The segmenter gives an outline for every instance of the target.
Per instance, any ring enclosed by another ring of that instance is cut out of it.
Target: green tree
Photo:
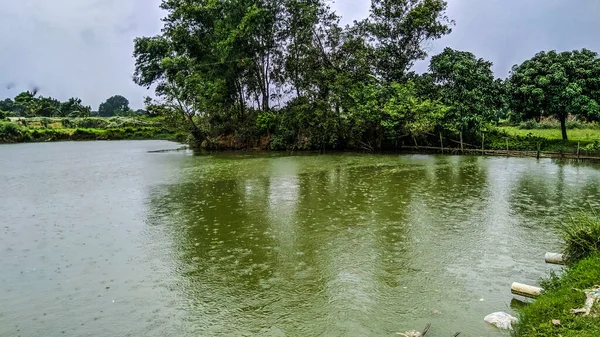
[[[370,117],[392,114],[395,108],[384,109],[385,101],[377,101],[378,113],[368,114],[368,103],[362,100],[369,95],[384,91],[390,98],[394,89],[391,84],[406,83],[405,73],[415,61],[426,56],[421,44],[449,33],[451,23],[445,15],[446,2],[439,0],[374,0],[369,20],[341,28],[338,17],[329,7],[326,0],[253,0],[209,1],[164,0],[161,7],[166,13],[162,34],[152,37],[143,37],[135,40],[134,55],[136,62],[134,81],[145,88],[154,87],[157,100],[147,107],[148,113],[179,118],[199,143],[224,133],[239,135],[250,129],[268,133],[275,142],[286,147],[325,149],[347,146],[355,136],[378,147],[389,135],[388,130]],[[425,121],[420,120],[421,127],[412,130],[424,130]],[[398,129],[408,129],[405,120]],[[359,93],[363,85],[370,91]]]
[[[440,54],[432,57],[429,68],[429,72],[437,87],[437,94],[442,102],[450,108],[446,117],[446,125],[458,132],[465,132],[479,129],[482,123],[493,119],[499,106],[499,102],[495,96],[497,92],[491,62],[482,59],[469,52],[455,50],[447,48]]]
[[[38,115],[38,113],[42,108],[41,104],[35,97],[34,93],[26,91],[17,95],[14,100],[14,109],[15,113],[19,116],[26,117],[34,117]]]
[[[372,0],[369,19],[363,25],[368,33],[372,34],[377,74],[387,82],[401,81],[412,66],[414,62],[425,58],[427,54],[423,47],[424,42],[437,39],[451,32],[452,21],[446,15],[447,1],[443,0]]]
[[[91,106],[84,106],[81,99],[77,98],[71,98],[66,101],[61,103],[59,109],[59,117],[87,117],[91,116]]]
[[[15,107],[14,108],[14,103],[12,99],[8,98],[0,102],[0,110],[7,112],[13,112]]]
[[[598,120],[600,116],[600,64],[597,53],[584,49],[580,51],[558,53],[554,51],[537,53],[533,58],[513,67],[509,80],[509,88],[511,96],[510,104],[512,109],[520,113],[526,119],[545,117],[553,117],[560,120],[563,140],[568,140],[566,125],[566,120],[570,114],[589,120]]]
[[[36,100],[41,104],[39,111],[37,112],[37,116],[49,117],[58,116],[60,112],[60,108],[61,104],[60,101],[51,97],[40,97]]]
[[[104,117],[108,117],[120,115],[124,115],[128,114],[130,110],[129,106],[129,102],[124,96],[116,95],[109,98],[103,103],[101,103],[98,110],[99,116]]]

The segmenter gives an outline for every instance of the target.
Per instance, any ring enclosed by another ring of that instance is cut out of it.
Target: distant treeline
[[[600,60],[595,52],[584,50],[569,52],[541,52],[514,68],[507,79],[494,78],[492,62],[476,57],[473,53],[446,48],[441,54],[433,56],[426,74],[416,74],[411,70],[414,63],[427,57],[423,45],[450,33],[454,23],[446,14],[447,2],[443,0],[372,0],[369,16],[348,26],[342,26],[338,15],[330,9],[326,0],[265,0],[199,1],[163,0],[161,7],[165,12],[164,27],[160,35],[135,39],[134,52],[136,63],[134,79],[140,86],[156,88],[156,100],[147,100],[146,110],[186,128],[198,143],[209,147],[221,144],[225,138],[232,147],[242,147],[248,144],[265,144],[272,149],[381,149],[399,147],[416,139],[450,134],[468,139],[479,139],[489,126],[507,120],[516,123],[550,116],[559,122],[567,139],[566,122],[570,117],[585,121],[600,119]]]
[[[91,107],[82,104],[82,100],[78,98],[72,98],[63,102],[51,97],[38,96],[37,92],[26,91],[19,94],[13,99],[8,98],[4,100],[0,100],[0,119],[8,117],[91,117],[134,116],[147,114],[145,110],[132,110],[129,106],[129,102],[125,97],[118,95],[112,96],[99,106],[98,111],[92,111]]]

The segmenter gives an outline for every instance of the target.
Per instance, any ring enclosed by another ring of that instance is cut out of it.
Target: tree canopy
[[[492,120],[498,107],[497,94],[494,75],[492,69],[492,63],[480,58],[469,52],[455,50],[447,48],[440,54],[432,57],[429,68],[431,80],[436,84],[436,94],[444,104],[451,107],[447,119],[447,125],[460,132],[475,128],[483,122]]]
[[[157,99],[150,110],[157,111],[156,104],[163,104],[166,112],[184,119],[199,143],[218,132],[243,133],[249,135],[259,130],[246,127],[253,124],[259,129],[277,129],[274,142],[293,143],[309,139],[307,147],[341,147],[358,134],[377,138],[376,143],[380,143],[391,136],[381,122],[373,123],[373,116],[364,116],[364,106],[372,103],[359,101],[371,96],[357,91],[365,89],[385,93],[384,97],[393,99],[399,90],[407,90],[413,95],[414,87],[404,85],[406,73],[415,61],[426,58],[424,43],[449,33],[452,22],[445,15],[447,3],[441,0],[373,0],[369,17],[350,26],[340,27],[338,16],[330,9],[325,0],[268,0],[200,1],[164,0],[161,7],[166,13],[162,34],[152,37],[143,37],[135,40],[134,55],[136,59],[135,82],[146,87],[156,86]],[[386,103],[380,102],[378,111],[383,114],[390,113],[383,109]]]
[[[72,98],[67,101],[63,102],[51,97],[37,96],[35,92],[26,91],[17,95],[13,100],[8,98],[0,102],[0,110],[4,115],[22,117],[86,117],[91,115],[91,107],[83,105],[81,99],[77,98]]]
[[[129,101],[124,97],[120,95],[116,95],[107,99],[105,102],[101,103],[98,110],[99,116],[103,117],[107,117],[124,115],[128,115],[132,113],[129,105]]]
[[[92,115],[92,110],[90,106],[85,106],[80,98],[73,97],[63,102],[51,97],[38,96],[36,92],[26,91],[18,94],[14,99],[7,98],[0,101],[0,112],[2,112],[2,116],[29,117],[88,117]],[[135,115],[146,114],[145,110],[141,110],[134,111],[130,109],[128,100],[122,96],[114,96],[101,105],[101,109],[105,114],[102,116],[127,115]]]
[[[537,53],[533,58],[513,67],[509,80],[510,103],[512,108],[520,113],[527,119],[545,117],[553,117],[559,120],[561,124],[563,140],[567,140],[566,121],[569,115],[578,116],[588,120],[598,120],[600,116],[600,62],[597,53],[584,49],[580,51],[565,52],[559,53],[555,51]]]

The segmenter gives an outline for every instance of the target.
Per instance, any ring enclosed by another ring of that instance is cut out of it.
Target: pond
[[[514,281],[535,284],[553,268],[543,262],[543,253],[561,249],[556,229],[570,211],[600,203],[600,171],[596,166],[521,158],[407,155],[335,154],[326,155],[242,154],[229,153],[195,156],[185,151],[151,153],[147,151],[178,148],[180,144],[158,141],[126,141],[0,145],[0,336],[387,336],[432,324],[428,337],[449,336],[460,330],[462,336],[502,336],[501,332],[483,322],[483,316],[496,311],[511,311],[510,285]]]

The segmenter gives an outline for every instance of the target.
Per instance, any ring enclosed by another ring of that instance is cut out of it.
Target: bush
[[[9,142],[18,142],[23,141],[24,133],[22,129],[18,124],[11,122],[0,122],[0,141]]]
[[[75,120],[76,127],[81,128],[92,128],[103,129],[107,127],[109,123],[107,119],[101,118],[82,118],[84,119],[79,119]]]
[[[600,253],[600,217],[593,209],[589,212],[579,212],[572,216],[570,220],[561,227],[561,233],[565,243],[564,253],[570,264],[587,257]]]
[[[529,121],[521,122],[518,127],[520,129],[527,130],[536,129],[539,127],[539,123],[533,120],[527,120]]]
[[[519,123],[518,128],[523,130],[546,129],[560,129],[561,127],[560,122],[551,120],[540,122],[539,123],[534,120],[529,120]],[[586,123],[579,121],[566,121],[566,128],[570,130],[575,129],[595,129],[599,126],[595,123]]]

